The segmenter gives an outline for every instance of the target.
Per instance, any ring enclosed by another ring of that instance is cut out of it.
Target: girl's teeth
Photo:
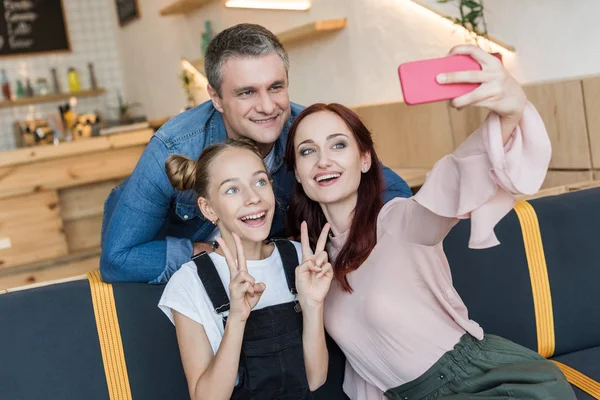
[[[262,213],[260,214],[259,214],[251,216],[243,217],[242,220],[258,219],[264,216],[265,214],[266,213]]]

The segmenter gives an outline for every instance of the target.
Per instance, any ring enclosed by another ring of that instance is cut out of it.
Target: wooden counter
[[[150,128],[137,131],[58,144],[58,146],[48,145],[0,152],[0,289],[79,274],[98,267],[101,225],[104,201],[112,189],[131,173],[154,131]]]

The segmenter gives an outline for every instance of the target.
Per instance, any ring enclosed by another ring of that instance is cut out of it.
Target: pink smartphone
[[[455,55],[445,57],[404,63],[399,66],[398,71],[404,100],[407,104],[412,105],[453,99],[471,91],[478,87],[480,83],[441,84],[437,83],[436,76],[441,73],[474,70],[482,70],[481,65],[468,55]]]

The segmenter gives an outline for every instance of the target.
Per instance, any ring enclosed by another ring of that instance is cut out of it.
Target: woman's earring
[[[301,179],[298,177],[296,177],[297,182],[300,183],[301,183]]]
[[[363,167],[362,172],[365,173],[369,170],[368,169],[367,167]]]

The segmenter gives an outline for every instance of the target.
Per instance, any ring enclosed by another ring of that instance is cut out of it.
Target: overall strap
[[[281,257],[287,283],[291,293],[295,295],[297,294],[295,283],[295,268],[299,266],[298,259],[298,254],[295,247],[293,243],[288,240],[284,239],[274,239],[273,242],[276,245]]]
[[[230,302],[218,272],[212,260],[206,252],[202,252],[192,257],[192,261],[196,264],[197,269],[197,273],[205,288],[216,313],[220,314],[230,309]]]

